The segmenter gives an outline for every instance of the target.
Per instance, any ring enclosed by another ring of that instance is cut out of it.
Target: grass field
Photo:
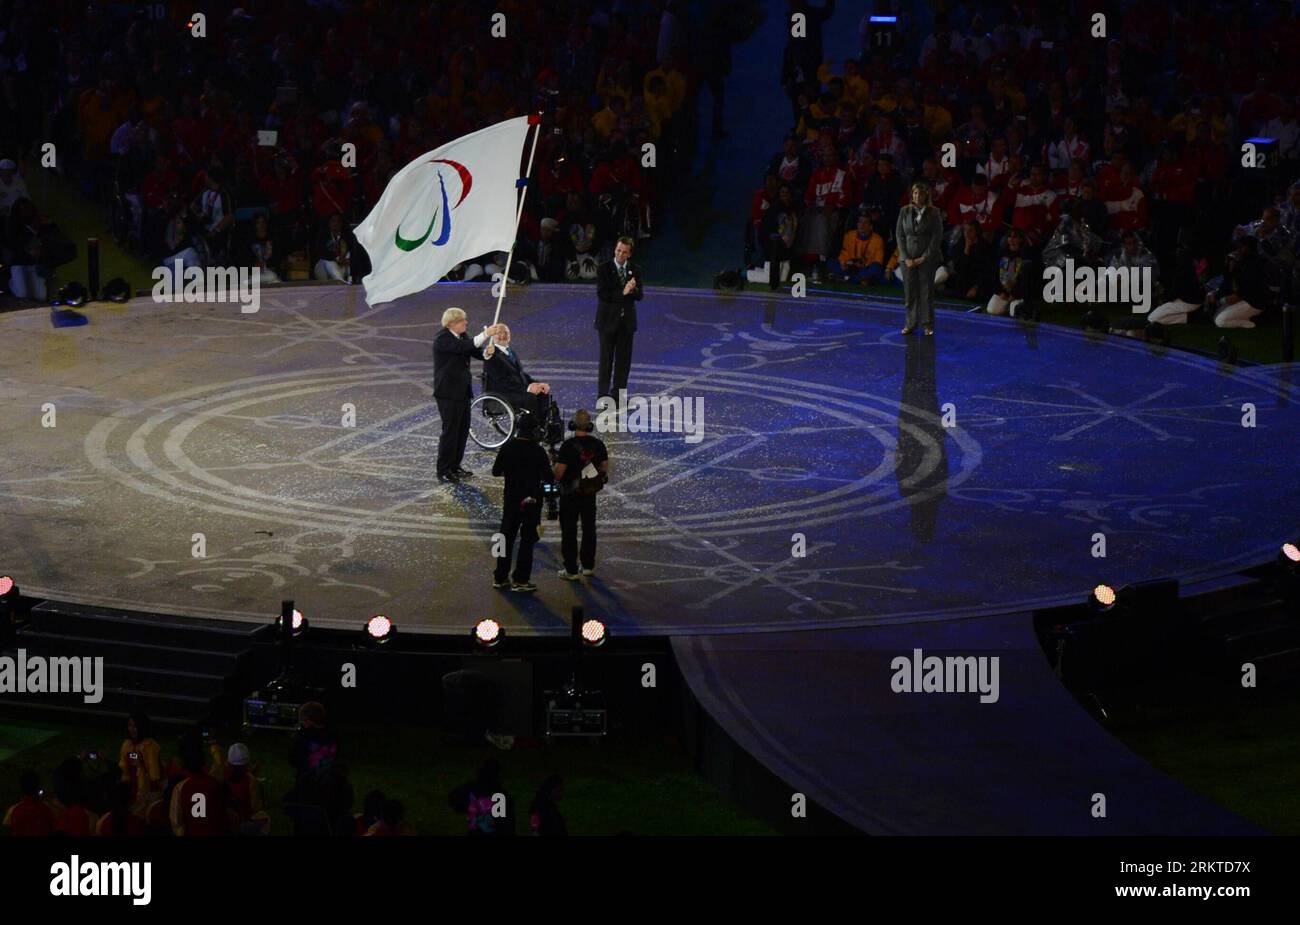
[[[1294,696],[1255,706],[1239,703],[1202,704],[1196,710],[1180,709],[1161,716],[1136,717],[1116,722],[1110,731],[1142,758],[1201,795],[1280,835],[1300,835],[1300,791],[1297,787],[1296,769],[1300,767],[1300,696]]]

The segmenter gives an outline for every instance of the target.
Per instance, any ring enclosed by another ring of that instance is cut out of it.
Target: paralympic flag
[[[517,191],[523,150],[530,119],[523,115],[471,133],[416,158],[393,176],[373,210],[355,230],[356,239],[369,253],[373,270],[363,279],[367,304],[373,305],[423,290],[438,281],[457,263],[489,252],[510,250],[516,234]]]

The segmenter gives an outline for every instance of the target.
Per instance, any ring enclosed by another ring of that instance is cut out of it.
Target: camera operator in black
[[[593,423],[590,415],[585,409],[577,411],[569,426],[576,434],[561,445],[554,468],[554,477],[560,488],[560,517],[563,566],[558,575],[565,580],[576,581],[583,575],[589,576],[594,573],[596,544],[596,495],[608,480],[608,451],[603,441],[592,435]],[[582,526],[581,550],[579,554],[577,535],[579,518]],[[583,472],[589,464],[596,470],[595,476],[584,476]],[[579,560],[583,569],[578,571]]]
[[[494,588],[530,593],[537,589],[530,579],[533,562],[533,549],[539,538],[544,486],[553,484],[551,465],[547,452],[537,441],[539,423],[532,414],[522,413],[514,438],[500,447],[491,474],[505,478],[502,524],[500,529],[505,538],[504,556],[497,558],[493,583]],[[513,557],[516,535],[519,540],[517,557]],[[510,574],[512,557],[515,561],[514,573]]]

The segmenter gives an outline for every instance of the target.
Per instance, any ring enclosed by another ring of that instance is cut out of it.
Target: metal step
[[[87,704],[82,693],[73,692],[51,693],[0,693],[0,704],[19,709],[35,707],[61,706],[69,710],[82,710],[119,712],[125,714],[135,712],[144,713],[150,716],[163,715],[185,718],[192,722],[206,718],[212,710],[213,698],[117,688],[104,688],[101,701]]]
[[[245,650],[270,634],[270,621],[264,625],[156,614],[140,614],[108,608],[45,601],[33,607],[27,621],[27,626],[32,629],[56,634],[160,645],[177,645],[182,647],[234,652]]]
[[[118,641],[40,631],[25,626],[17,633],[12,647],[26,649],[29,653],[52,656],[103,657],[106,663],[128,664],[224,676],[236,673],[242,651],[219,652],[164,644]]]

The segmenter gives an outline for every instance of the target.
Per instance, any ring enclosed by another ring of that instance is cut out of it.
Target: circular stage
[[[537,554],[533,597],[491,589],[491,536],[498,527],[501,483],[490,475],[491,456],[472,446],[465,462],[477,477],[457,487],[438,484],[432,472],[440,420],[431,397],[431,344],[443,307],[459,304],[470,313],[472,331],[490,320],[495,302],[485,285],[446,285],[372,309],[358,287],[311,286],[263,291],[261,311],[244,315],[231,304],[90,306],[87,326],[55,329],[43,309],[0,316],[0,393],[7,409],[0,479],[1,570],[14,575],[26,593],[129,609],[268,620],[289,597],[318,625],[357,627],[372,613],[389,613],[403,631],[464,632],[478,617],[493,616],[515,632],[566,632],[570,607],[579,603],[623,634],[715,633],[947,619],[1080,601],[1093,585],[1163,577],[1210,578],[1268,558],[1296,529],[1300,482],[1290,476],[1300,417],[1287,369],[1238,370],[1178,351],[978,315],[940,312],[936,338],[902,337],[900,309],[847,298],[744,295],[651,288],[642,304],[630,386],[634,396],[680,397],[702,420],[674,418],[675,432],[607,433],[614,477],[600,497],[598,575],[574,585],[558,579],[558,524],[549,524]],[[509,292],[503,313],[527,370],[552,386],[566,413],[595,402],[594,289],[535,286]]]

